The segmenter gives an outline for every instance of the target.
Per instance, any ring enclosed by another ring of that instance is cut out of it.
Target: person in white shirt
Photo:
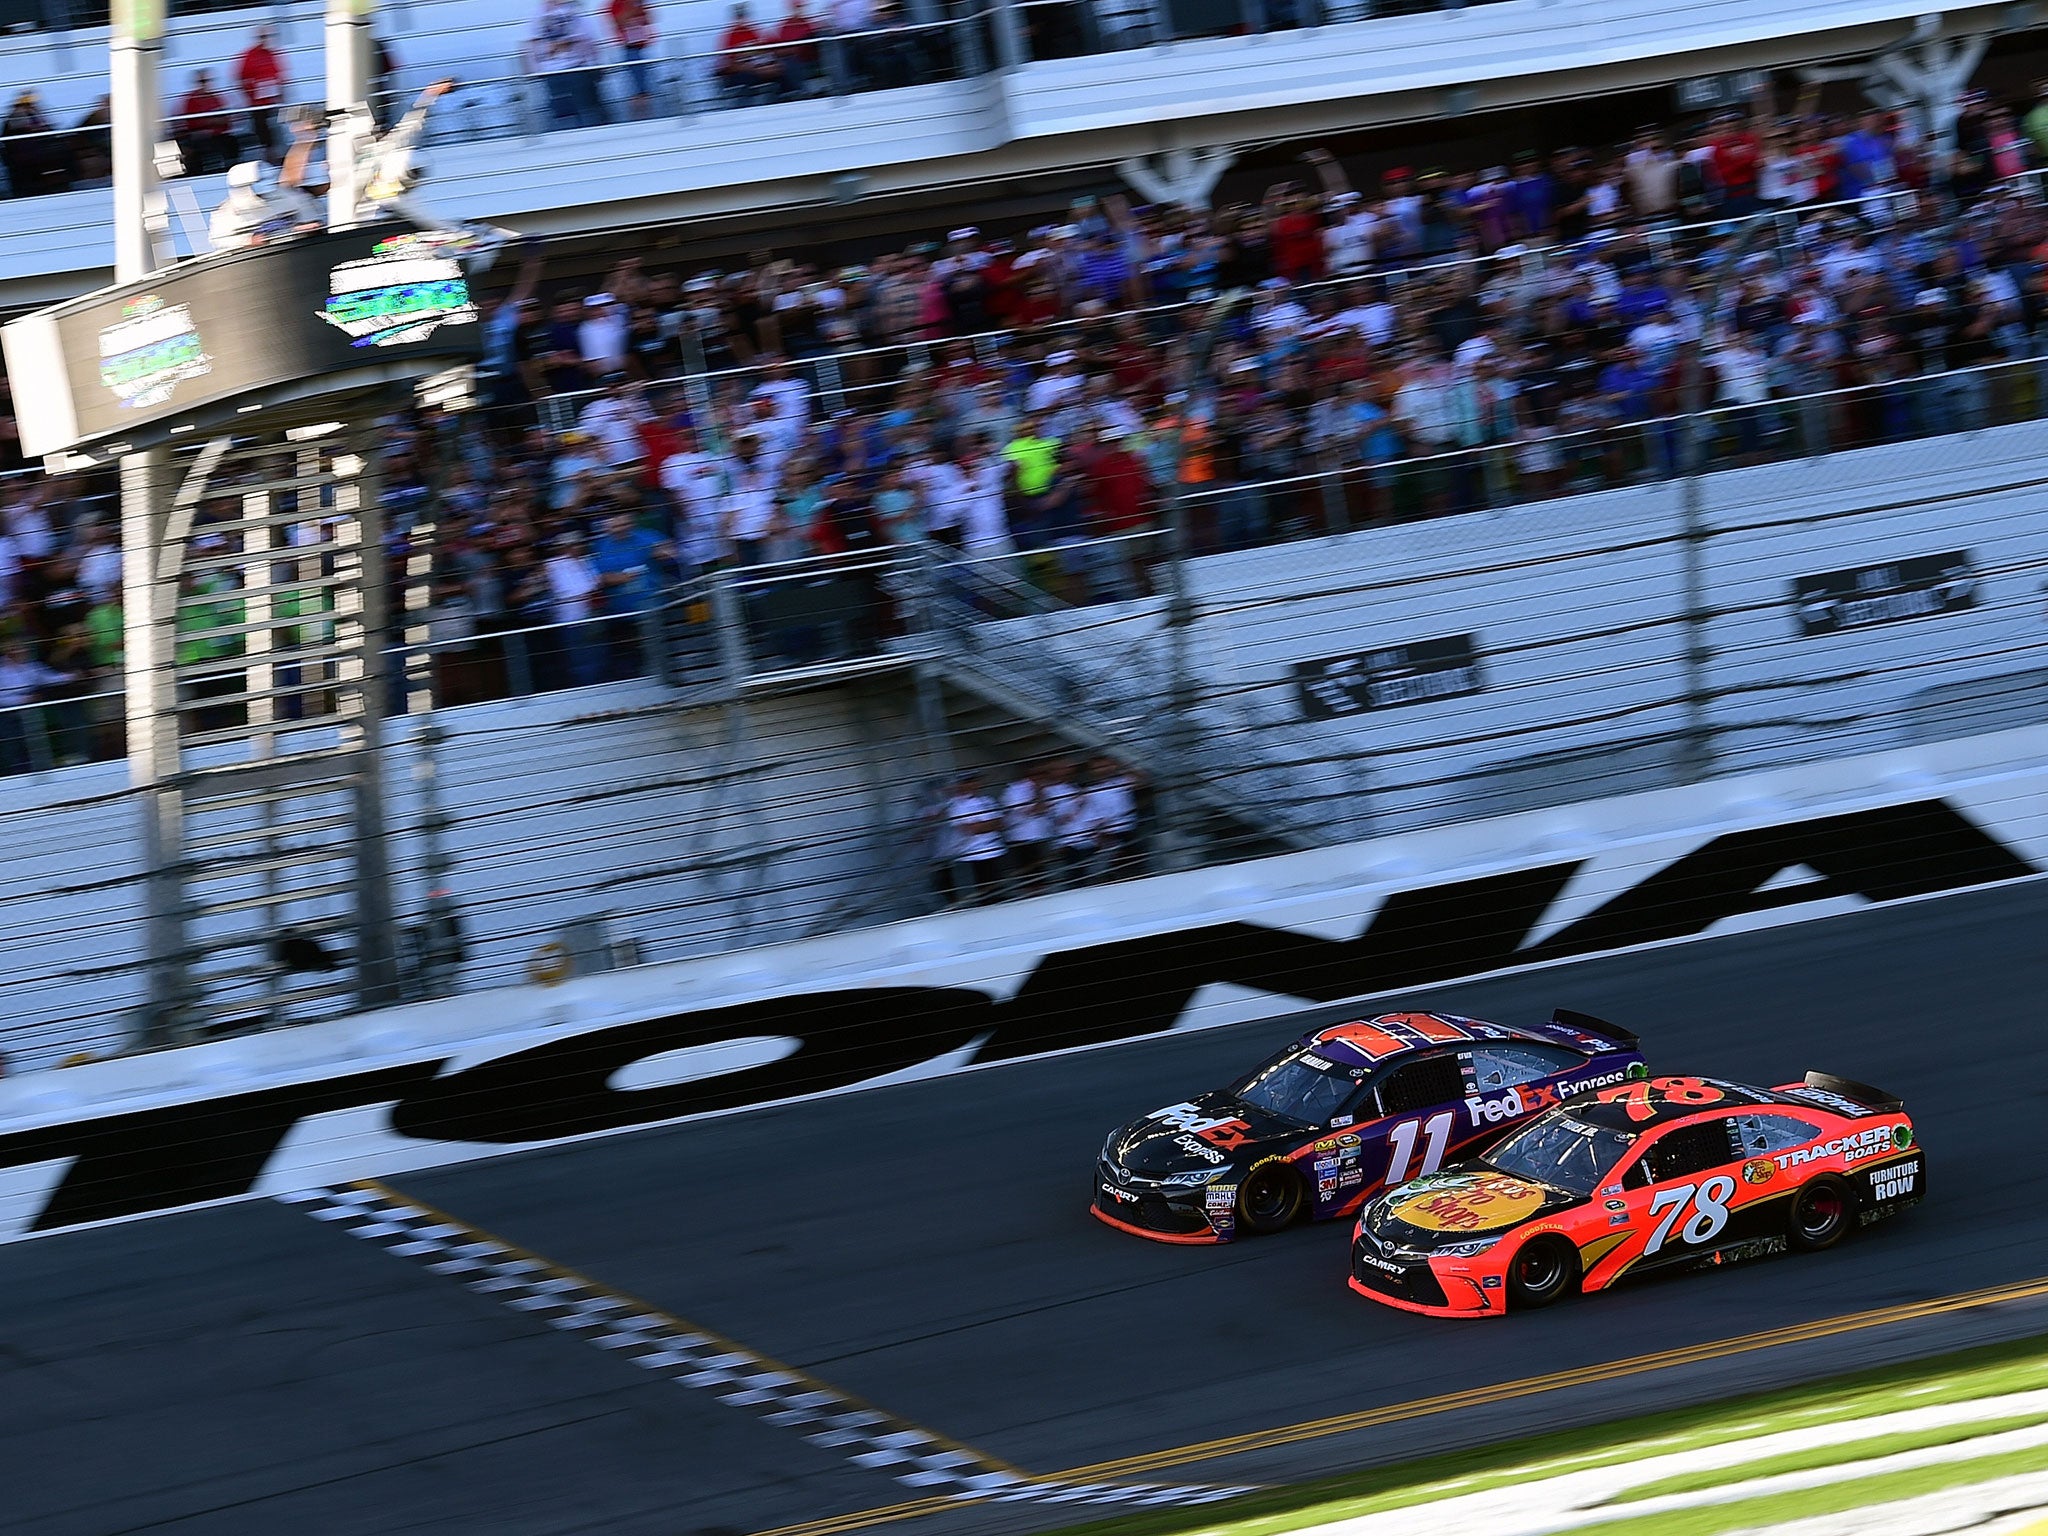
[[[793,437],[801,437],[812,419],[811,388],[804,379],[791,373],[786,359],[777,356],[768,363],[765,379],[751,391],[750,399],[768,399],[775,419],[786,425],[786,429]]]
[[[1087,879],[1096,841],[1088,801],[1088,786],[1079,778],[1073,765],[1062,760],[1050,766],[1041,784],[1041,795],[1053,835],[1049,864],[1049,881],[1054,889],[1066,889]]]
[[[738,565],[760,564],[766,557],[765,545],[776,521],[775,478],[763,460],[759,442],[752,433],[743,433],[737,440],[734,459],[726,466],[727,487],[722,516],[724,534]]]
[[[946,807],[946,819],[952,835],[954,895],[959,904],[973,906],[993,900],[999,895],[1005,848],[1002,812],[986,793],[980,775],[973,773],[962,775]]]
[[[79,558],[77,575],[80,587],[97,601],[119,593],[122,580],[122,553],[111,531],[104,526],[95,524],[87,533],[87,543]]]
[[[1044,889],[1048,868],[1048,848],[1053,836],[1052,820],[1036,768],[1028,766],[1002,790],[1004,830],[1009,860],[1008,876],[1011,894],[1019,896],[1036,894]]]
[[[701,571],[719,564],[730,552],[725,542],[722,520],[729,487],[725,470],[717,459],[699,449],[694,431],[685,427],[679,434],[681,446],[663,462],[660,473],[661,483],[673,501],[680,527],[682,552],[691,565]]]
[[[978,443],[957,461],[967,483],[967,498],[963,508],[965,552],[971,557],[991,557],[1015,553],[1015,546],[1008,521],[1005,497],[1007,463]]]
[[[1047,372],[1034,380],[1027,391],[1025,402],[1027,411],[1040,414],[1052,411],[1080,394],[1086,384],[1072,352],[1058,349],[1046,358]]]
[[[559,538],[544,568],[550,596],[551,620],[558,624],[573,623],[593,617],[595,597],[601,585],[599,574],[585,552],[580,534],[566,533]]]
[[[1363,272],[1370,268],[1374,257],[1379,217],[1356,192],[1340,192],[1330,199],[1330,207],[1341,216],[1326,227],[1323,234],[1327,267],[1333,275]]]
[[[1105,757],[1096,759],[1093,780],[1086,793],[1083,813],[1092,838],[1090,877],[1095,880],[1107,880],[1127,872],[1135,856],[1137,823],[1135,787],[1131,778],[1114,760]]]
[[[933,456],[929,451],[919,450],[905,467],[906,477],[917,493],[925,513],[924,522],[928,537],[957,551],[964,545],[963,524],[970,490],[967,478],[956,459]]]
[[[628,327],[624,308],[609,293],[599,292],[584,299],[584,312],[577,331],[579,354],[592,374],[601,378],[613,373],[623,373],[626,367],[628,350]]]
[[[542,570],[549,592],[551,621],[565,627],[555,632],[566,656],[571,681],[578,686],[602,681],[603,656],[595,626],[591,622],[602,583],[601,577],[585,551],[583,538],[574,532],[560,535]]]
[[[545,0],[522,49],[526,68],[544,80],[555,127],[585,127],[603,124],[607,117],[598,87],[599,56],[595,34],[575,0]]]
[[[629,391],[620,377],[615,375],[608,381],[606,390],[584,407],[578,419],[578,428],[592,438],[599,457],[610,471],[626,470],[641,463],[647,452],[638,430],[642,422],[651,419],[652,414],[643,397]]]
[[[0,646],[0,774],[22,773],[35,765],[29,749],[28,725],[23,707],[35,702],[40,690],[75,679],[72,674],[55,671],[34,658],[24,643],[11,639]]]

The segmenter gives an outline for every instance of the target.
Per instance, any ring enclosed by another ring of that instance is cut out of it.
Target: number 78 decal
[[[1427,1141],[1421,1166],[1413,1176],[1420,1177],[1436,1172],[1443,1161],[1456,1112],[1447,1110],[1430,1117],[1425,1123],[1412,1119],[1402,1121],[1390,1129],[1388,1139],[1390,1154],[1386,1185],[1390,1189],[1410,1180],[1409,1167],[1419,1132],[1427,1136]]]
[[[1695,1212],[1680,1231],[1681,1240],[1694,1245],[1710,1242],[1726,1225],[1730,1214],[1726,1203],[1736,1188],[1734,1178],[1725,1175],[1711,1177],[1699,1185],[1686,1184],[1659,1191],[1652,1199],[1648,1215],[1661,1218],[1644,1251],[1644,1257],[1653,1256],[1662,1249],[1673,1227],[1690,1202]]]

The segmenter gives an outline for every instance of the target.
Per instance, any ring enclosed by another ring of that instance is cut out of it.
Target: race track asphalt
[[[1217,1250],[1151,1245],[1086,1216],[1091,1157],[1110,1125],[1224,1080],[1316,1013],[1148,1041],[393,1179],[400,1191],[1035,1474],[2048,1274],[2048,1208],[2037,1194],[2048,1116],[2048,883],[2036,882],[1409,994],[1402,1000],[1512,1020],[1566,1005],[1639,1029],[1655,1067],[1778,1083],[1818,1066],[1903,1094],[1930,1156],[1930,1204],[1831,1253],[1664,1281],[1507,1320],[1447,1324],[1375,1306],[1345,1289],[1345,1226],[1319,1226]],[[915,1497],[889,1478],[624,1362],[276,1203],[256,1202],[0,1247],[0,1444],[9,1448],[7,1529],[18,1536],[443,1531],[692,1535],[759,1530]],[[1193,1464],[1145,1475],[1154,1480],[1284,1480],[2048,1327],[2048,1306],[1983,1308]],[[933,1533],[1046,1528],[1080,1511],[982,1505],[903,1528]]]

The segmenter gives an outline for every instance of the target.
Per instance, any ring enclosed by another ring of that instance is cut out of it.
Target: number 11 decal
[[[1409,1166],[1419,1131],[1428,1138],[1421,1166],[1412,1176],[1419,1177],[1436,1172],[1442,1163],[1456,1112],[1447,1110],[1430,1117],[1426,1123],[1411,1119],[1398,1123],[1389,1131],[1390,1162],[1385,1186],[1391,1188],[1406,1182],[1410,1179]]]

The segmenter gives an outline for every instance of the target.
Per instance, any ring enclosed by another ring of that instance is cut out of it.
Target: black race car
[[[1110,1133],[1099,1154],[1091,1214],[1113,1227],[1162,1242],[1204,1244],[1232,1241],[1241,1229],[1259,1233],[1282,1229],[1304,1214],[1319,1220],[1351,1215],[1373,1194],[1436,1170],[1450,1158],[1486,1147],[1520,1121],[1576,1093],[1645,1075],[1635,1035],[1589,1016],[1560,1009],[1547,1024],[1506,1026],[1435,1012],[1392,1013],[1313,1030],[1227,1088],[1165,1107]]]

